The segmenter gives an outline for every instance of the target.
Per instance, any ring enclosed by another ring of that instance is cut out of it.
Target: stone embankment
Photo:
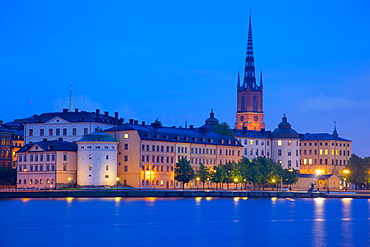
[[[0,198],[61,198],[72,197],[76,198],[80,197],[186,197],[216,197],[223,198],[242,197],[265,198],[273,197],[284,198],[315,198],[319,197],[326,198],[366,198],[370,199],[370,194],[344,193],[346,192],[338,193],[332,193],[328,194],[321,192],[308,193],[306,192],[291,192],[257,191],[218,191],[208,190],[204,191],[180,190],[106,190],[102,189],[100,190],[72,190],[38,191],[13,191],[9,190],[0,192]]]

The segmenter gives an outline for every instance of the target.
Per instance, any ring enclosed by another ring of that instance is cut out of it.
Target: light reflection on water
[[[45,245],[62,246],[85,246],[89,244],[93,246],[123,246],[173,246],[175,242],[177,246],[268,246],[280,245],[303,246],[370,246],[370,200],[358,199],[354,200],[317,198],[313,199],[271,198],[262,199],[250,198],[217,198],[207,197],[185,198],[126,198],[117,197],[113,198],[75,198],[53,199],[22,199],[0,200],[0,212],[0,234],[2,238],[1,246]]]

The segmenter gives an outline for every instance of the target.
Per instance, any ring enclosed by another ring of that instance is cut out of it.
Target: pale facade
[[[240,160],[241,156],[242,147],[237,139],[198,129],[167,128],[156,125],[125,124],[105,131],[120,142],[118,146],[118,175],[121,183],[130,186],[142,188],[150,187],[167,189],[174,188],[179,188],[182,186],[174,180],[174,168],[178,160],[183,157],[189,160],[194,170],[198,169],[200,162],[209,167],[223,163],[235,161],[236,162]],[[191,188],[196,188],[196,184],[193,180],[188,186]]]
[[[71,185],[76,182],[77,154],[77,144],[61,141],[46,141],[29,144],[23,147],[17,152],[18,156],[17,169],[17,188],[23,188],[27,189],[31,188],[40,189],[55,189],[67,185]]]
[[[77,186],[112,186],[117,184],[117,165],[117,148],[118,142],[113,139],[110,135],[99,132],[95,132],[91,134],[84,135],[82,139],[77,142],[78,146],[78,156],[77,179]]]
[[[51,140],[62,138],[66,141],[71,142],[76,142],[81,139],[83,135],[95,132],[97,129],[104,130],[123,123],[123,119],[118,119],[118,113],[115,113],[115,117],[110,117],[107,111],[102,115],[98,109],[96,112],[87,112],[83,111],[79,112],[77,109],[73,112],[69,112],[66,108],[63,112],[57,113],[46,113],[39,115],[35,115],[26,122],[24,123],[25,143],[31,143],[41,141],[44,139]]]

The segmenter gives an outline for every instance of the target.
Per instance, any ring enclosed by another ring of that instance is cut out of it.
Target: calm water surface
[[[203,198],[137,198],[133,199],[119,198],[69,198],[65,199],[18,199],[0,200],[0,246],[159,246],[346,246],[370,246],[370,199],[325,199],[321,198],[311,199],[253,199],[249,198],[229,199]]]

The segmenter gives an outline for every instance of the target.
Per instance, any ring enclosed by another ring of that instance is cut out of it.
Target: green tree
[[[214,166],[213,169],[213,170],[210,175],[210,178],[213,183],[216,183],[216,189],[218,189],[220,183],[223,183],[225,175],[224,168],[223,169],[223,164],[219,164],[218,166]]]
[[[204,190],[204,186],[206,181],[210,178],[210,172],[208,168],[201,163],[200,162],[199,169],[196,174],[196,176],[195,174],[197,181],[199,177],[199,181],[202,182],[203,186],[203,190]]]
[[[282,180],[283,184],[289,185],[290,191],[291,189],[291,185],[297,183],[299,178],[297,174],[298,174],[298,171],[294,169],[284,169],[282,173]]]
[[[182,182],[183,188],[184,189],[186,183],[187,183],[193,179],[194,177],[194,171],[190,164],[190,161],[183,157],[183,158],[179,159],[181,160],[177,163],[176,164],[174,174],[174,179],[177,181]]]
[[[251,163],[249,159],[245,157],[244,157],[236,164],[240,173],[241,179],[242,184],[243,182],[245,189],[246,187],[246,183],[249,182],[248,177],[249,168]]]
[[[235,135],[233,131],[230,127],[226,122],[222,122],[222,123],[216,125],[215,128],[214,132],[219,134],[231,137],[235,137]]]
[[[360,188],[366,185],[370,182],[369,179],[370,179],[369,175],[370,167],[370,157],[368,157],[362,158],[354,154],[352,154],[345,168],[349,170],[349,174],[344,176],[344,178],[348,179],[348,181],[356,185],[356,187],[360,187]]]
[[[258,166],[259,171],[261,175],[260,179],[260,183],[263,185],[263,191],[266,185],[267,184],[276,184],[277,181],[281,181],[280,180],[282,172],[282,168],[280,164],[275,162],[271,159],[264,157],[259,156],[261,157],[254,158],[252,162],[253,163]],[[275,182],[274,183],[271,181],[275,180]]]

